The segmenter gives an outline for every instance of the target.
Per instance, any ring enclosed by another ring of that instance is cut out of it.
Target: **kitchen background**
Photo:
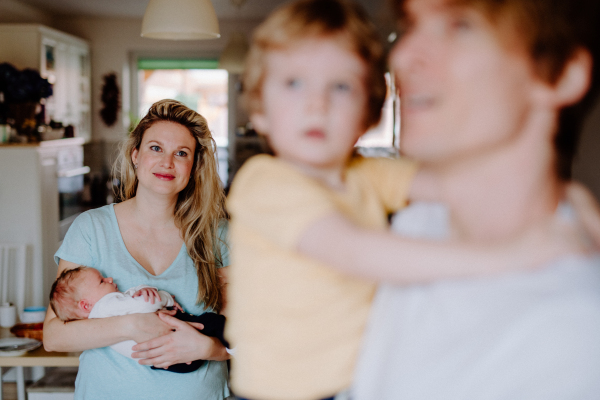
[[[45,118],[40,117],[27,129],[31,138],[51,139],[65,136],[70,138],[37,143],[5,144],[0,133],[0,243],[17,244],[11,251],[0,249],[0,291],[0,303],[8,301],[16,304],[21,318],[25,307],[46,306],[49,290],[57,269],[52,257],[73,218],[86,207],[94,207],[111,200],[109,173],[117,145],[153,101],[165,97],[176,97],[192,107],[195,102],[203,115],[213,114],[213,121],[209,125],[218,138],[221,177],[226,184],[243,160],[253,152],[264,150],[264,143],[247,130],[247,116],[238,108],[239,74],[218,71],[218,61],[230,41],[250,38],[252,31],[283,0],[212,0],[218,18],[221,37],[213,40],[178,41],[156,40],[140,37],[143,15],[149,0],[0,0],[0,76],[11,68],[1,64],[9,63],[19,71],[33,67],[54,84],[52,97],[44,100]],[[37,380],[46,372],[38,368],[6,368],[16,364],[0,363],[0,400],[2,396],[1,381],[17,383],[5,385],[5,399],[24,398],[24,388],[18,389],[19,382]],[[386,38],[395,29],[386,0],[360,0]],[[393,145],[394,107],[390,102],[387,107],[383,133],[372,135],[363,144],[377,147]],[[46,378],[65,380],[72,397],[73,373],[62,370],[57,374],[47,373]],[[212,101],[205,101],[186,90],[197,85]],[[41,399],[42,393],[34,393],[29,385],[26,397]],[[48,123],[51,116],[55,122],[37,131],[35,124]],[[68,365],[74,361],[65,359],[57,364],[50,360],[46,365]],[[46,363],[46,354],[39,358]],[[0,333],[9,334],[4,328]]]
[[[218,70],[218,60],[230,41],[250,38],[252,31],[282,0],[211,0],[218,17],[221,37],[213,40],[176,41],[141,38],[142,18],[149,0],[0,0],[0,64],[7,62],[20,70],[33,64],[54,83],[54,97],[46,101],[46,114],[54,113],[62,117],[39,135],[48,138],[65,135],[76,137],[26,146],[0,145],[0,243],[26,244],[24,255],[12,254],[11,265],[23,264],[23,275],[3,275],[0,267],[0,280],[12,282],[2,295],[21,307],[46,305],[50,285],[57,273],[52,256],[72,219],[79,213],[84,180],[84,207],[93,207],[110,201],[110,169],[117,145],[153,101],[166,97],[177,97],[198,105],[200,112],[213,117],[209,124],[217,136],[222,179],[226,184],[244,159],[254,152],[264,150],[264,144],[247,129],[247,117],[238,106],[239,75]],[[586,122],[573,171],[574,178],[583,182],[600,200],[600,103]],[[378,150],[398,143],[398,121],[394,117],[395,104],[390,100],[379,132],[372,133],[362,144]],[[390,39],[395,27],[388,0],[360,0],[380,30],[383,37]],[[59,44],[69,47],[73,67],[61,71],[54,63]],[[211,102],[186,92],[190,87],[210,94]],[[47,40],[36,45],[36,36]],[[107,111],[107,105],[113,108],[116,114]],[[58,122],[74,127],[65,129]],[[0,252],[0,266],[4,257]]]
[[[221,95],[211,97],[222,103],[210,105],[196,98],[192,100],[203,114],[215,114],[209,125],[215,132],[220,149],[220,168],[225,185],[246,156],[264,145],[255,137],[246,134],[247,117],[238,106],[239,75],[216,70],[219,58],[230,40],[240,36],[250,38],[253,29],[283,0],[212,0],[219,20],[221,38],[212,40],[176,41],[141,38],[142,18],[149,0],[0,0],[0,63],[9,62],[19,69],[29,66],[22,55],[23,47],[32,46],[24,52],[43,57],[37,62],[44,77],[51,75],[55,84],[54,97],[47,100],[47,113],[64,106],[70,113],[75,109],[79,119],[59,121],[75,126],[62,131],[76,136],[71,153],[63,152],[53,173],[16,167],[18,163],[5,154],[0,191],[0,242],[35,243],[28,251],[29,263],[40,265],[44,278],[38,283],[48,287],[54,278],[55,267],[50,257],[68,226],[68,220],[80,211],[70,203],[69,191],[76,192],[82,179],[62,176],[56,183],[52,174],[67,175],[77,172],[85,174],[87,206],[99,205],[110,200],[109,172],[117,145],[153,101],[163,97],[189,96],[181,91],[196,85],[202,90],[221,90]],[[600,198],[600,170],[597,163],[600,150],[600,105],[597,106],[586,124],[574,170],[574,177],[583,182]],[[20,38],[33,33],[44,38],[66,43],[75,56],[77,67],[53,74],[55,56],[42,41],[41,48]],[[360,0],[387,39],[394,30],[394,23],[387,0]],[[398,124],[394,119],[393,104],[389,104],[381,133],[371,135],[371,147],[390,146],[399,139],[392,136]],[[58,186],[61,193],[59,217],[50,216],[42,209],[56,209],[56,200],[48,197],[44,185],[50,188]],[[31,196],[41,196],[42,200],[30,203],[31,210],[23,218],[6,206],[9,196],[23,211]],[[162,68],[172,69],[193,68],[209,68],[203,72],[214,74],[194,77],[190,71],[161,77]],[[40,239],[48,229],[48,221],[57,218],[64,222],[55,236]],[[106,115],[107,97],[118,97],[118,103],[108,102],[116,111],[112,118]],[[26,297],[25,303],[45,302],[47,292],[44,288],[43,297]],[[39,214],[36,235],[31,234],[34,216]],[[39,147],[54,158],[52,145]],[[34,180],[36,189],[25,193],[23,183],[31,186]],[[170,89],[178,85],[183,89],[178,92]],[[23,156],[12,154],[18,159],[23,163]],[[48,128],[47,137],[55,131]],[[75,83],[65,88],[65,82]]]

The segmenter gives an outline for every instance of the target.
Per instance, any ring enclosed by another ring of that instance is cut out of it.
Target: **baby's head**
[[[76,268],[63,271],[52,286],[50,294],[50,306],[60,320],[67,321],[87,318],[95,303],[107,294],[119,291],[117,285],[113,283],[113,278],[104,278],[100,272],[96,269],[84,266],[80,266]]]
[[[358,137],[370,127],[379,122],[387,89],[384,75],[386,68],[385,52],[375,27],[358,5],[344,0],[300,0],[277,9],[256,29],[246,62],[246,68],[243,78],[243,102],[256,129],[267,136],[277,155],[286,151],[286,144],[294,154],[307,147],[333,135],[345,134],[349,138],[337,144],[349,154]],[[306,148],[309,155],[320,150]],[[279,137],[287,134],[285,140],[278,141]],[[303,135],[309,144],[302,142]]]

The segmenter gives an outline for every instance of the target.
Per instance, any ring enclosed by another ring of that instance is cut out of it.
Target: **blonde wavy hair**
[[[179,193],[175,209],[175,224],[180,230],[188,252],[196,267],[198,279],[198,302],[218,312],[222,307],[221,288],[217,269],[222,266],[222,256],[219,248],[222,240],[219,236],[219,226],[225,217],[224,204],[225,198],[223,188],[217,172],[216,151],[216,144],[210,132],[205,118],[176,100],[165,99],[154,103],[129,136],[121,145],[118,157],[113,168],[113,176],[120,180],[120,184],[115,190],[117,198],[122,201],[135,197],[138,181],[131,156],[134,149],[139,149],[145,131],[155,123],[161,121],[170,121],[186,127],[197,142],[192,171],[187,186]]]

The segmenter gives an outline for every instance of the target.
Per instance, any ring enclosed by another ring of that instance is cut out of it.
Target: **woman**
[[[120,196],[125,201],[83,213],[74,222],[55,256],[59,272],[81,265],[92,266],[123,288],[146,284],[171,292],[187,313],[199,314],[207,310],[220,311],[222,303],[220,277],[224,276],[224,267],[228,265],[227,251],[223,241],[224,231],[222,224],[224,196],[217,172],[213,141],[204,118],[177,101],[164,99],[154,104],[123,145],[116,168],[121,180]],[[189,325],[167,315],[137,314],[101,319],[90,319],[63,323],[49,309],[44,325],[44,346],[49,351],[82,351],[75,395],[77,399],[133,398],[222,399],[228,396],[226,359],[230,357],[218,339],[205,336]],[[182,374],[150,369],[147,365],[163,368],[173,364],[192,361],[197,359],[210,360],[195,372]],[[134,349],[140,361],[128,359],[104,346],[131,339],[139,343]]]

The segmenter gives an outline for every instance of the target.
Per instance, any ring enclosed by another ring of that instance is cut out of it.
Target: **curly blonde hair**
[[[166,99],[154,103],[126,140],[122,143],[119,154],[113,169],[113,175],[120,180],[120,184],[116,189],[117,198],[123,201],[135,197],[138,181],[131,156],[134,149],[139,149],[145,131],[157,122],[164,121],[174,122],[186,127],[197,143],[194,156],[194,162],[188,185],[179,193],[175,209],[175,224],[180,230],[188,252],[196,267],[198,279],[198,302],[217,311],[222,307],[221,289],[217,269],[223,266],[220,248],[222,240],[219,236],[219,226],[225,217],[224,204],[225,199],[224,192],[217,170],[216,145],[212,137],[205,118],[178,101]]]

